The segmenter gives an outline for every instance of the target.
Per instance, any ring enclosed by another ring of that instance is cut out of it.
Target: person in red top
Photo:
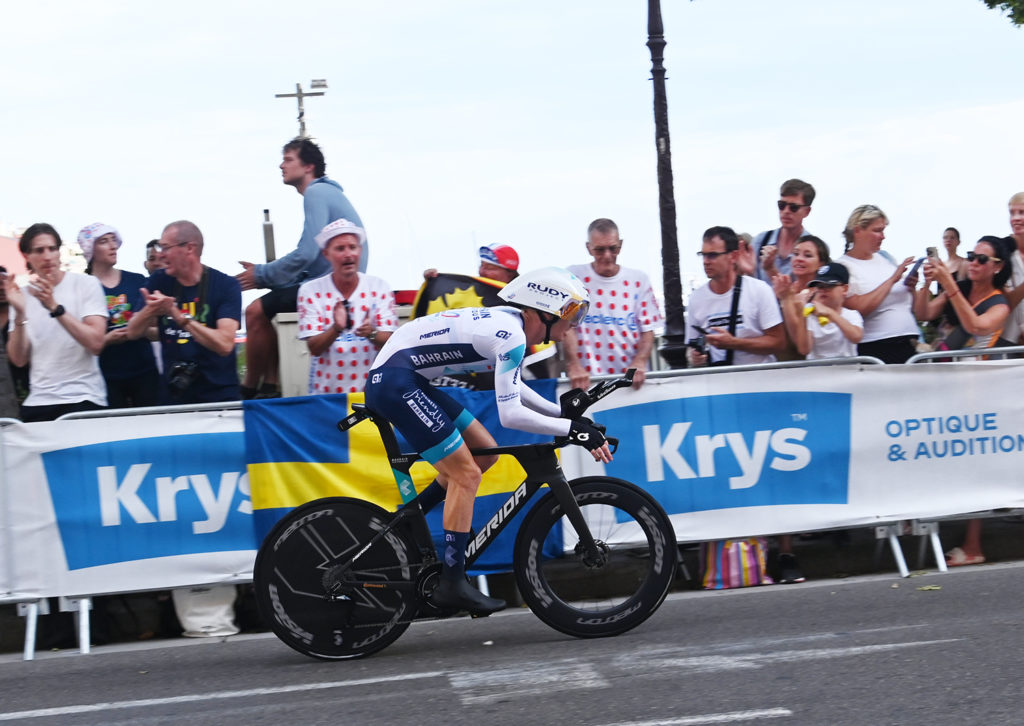
[[[600,218],[589,224],[587,249],[593,258],[593,263],[568,267],[585,285],[592,301],[590,312],[578,327],[568,332],[563,341],[567,375],[573,387],[588,388],[590,376],[620,374],[635,367],[634,386],[639,388],[644,382],[654,341],[655,331],[663,322],[649,277],[642,271],[621,266],[616,262],[622,246],[617,225],[610,219]]]

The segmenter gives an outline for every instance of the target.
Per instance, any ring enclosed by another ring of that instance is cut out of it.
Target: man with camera
[[[164,268],[153,273],[142,290],[146,306],[129,320],[127,331],[128,338],[139,338],[155,322],[159,331],[165,380],[170,403],[176,404],[240,400],[240,394],[235,351],[235,334],[239,328],[241,315],[241,287],[234,278],[202,264],[203,236],[195,224],[181,219],[166,226],[157,246],[159,259]]]
[[[717,366],[754,364],[774,361],[776,353],[784,348],[786,341],[783,319],[771,287],[755,278],[738,274],[739,238],[731,228],[723,226],[710,227],[704,234],[701,252],[704,270],[709,279],[708,284],[694,291],[689,302],[687,334],[691,364],[696,367],[707,365]]]

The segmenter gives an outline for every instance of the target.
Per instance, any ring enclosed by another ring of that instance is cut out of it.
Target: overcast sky
[[[301,198],[279,181],[280,146],[297,132],[295,100],[273,98],[317,77],[329,80],[327,96],[307,100],[307,127],[327,153],[328,175],[341,183],[364,220],[370,240],[370,271],[399,288],[416,287],[426,266],[459,273],[476,270],[475,247],[500,240],[518,248],[525,268],[585,262],[585,226],[598,215],[616,219],[626,244],[619,262],[645,270],[662,287],[649,58],[644,0],[500,0],[241,2],[179,0],[174,3],[36,1],[6,4],[0,94],[5,105],[0,158],[0,221],[17,226],[48,220],[70,241],[85,224],[99,220],[118,227],[125,239],[120,266],[139,271],[145,245],[168,222],[183,217],[197,222],[207,238],[206,263],[234,274],[239,259],[262,261],[261,209],[271,209],[280,253],[293,248],[301,229]],[[819,194],[806,225],[837,249],[848,213],[862,202],[880,205],[891,219],[886,246],[898,256],[921,253],[950,225],[960,227],[967,247],[982,234],[1008,234],[1007,199],[1023,189],[1024,32],[978,0],[663,0],[669,103],[681,258],[685,275],[702,278],[695,254],[704,228],[721,223],[752,234],[776,225],[778,183],[794,175],[814,184]]]

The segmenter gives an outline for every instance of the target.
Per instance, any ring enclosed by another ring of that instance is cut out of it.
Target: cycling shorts
[[[411,369],[394,367],[371,370],[365,389],[365,400],[368,407],[388,420],[427,462],[434,464],[454,452],[463,442],[461,433],[475,420],[474,416],[460,404],[439,389],[430,385],[428,380]]]

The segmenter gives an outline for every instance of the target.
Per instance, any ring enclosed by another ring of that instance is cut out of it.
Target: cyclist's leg
[[[465,554],[472,524],[473,506],[482,474],[466,444],[462,443],[455,451],[433,464],[439,473],[439,478],[447,482],[447,494],[444,505],[443,522],[445,538],[442,573],[438,586],[431,597],[432,604],[443,609],[447,608],[466,609],[477,615],[486,615],[504,608],[507,604],[502,600],[485,596],[467,582],[465,574]]]
[[[473,418],[461,429],[464,446],[444,459],[433,463],[438,472],[437,483],[446,490],[444,517],[444,529],[470,530],[473,504],[479,487],[481,473],[491,468],[498,460],[498,455],[487,455],[471,456],[469,462],[465,461],[470,448],[482,448],[493,447],[497,445],[493,437],[480,422]],[[475,466],[475,470],[469,467],[470,462]]]
[[[488,614],[505,606],[503,601],[484,596],[466,583],[464,557],[472,520],[473,501],[481,478],[481,472],[463,438],[464,430],[473,444],[493,444],[493,439],[472,415],[448,395],[429,385],[428,381],[413,371],[396,368],[384,368],[372,372],[366,388],[367,405],[390,421],[416,450],[439,471],[440,485],[447,489],[444,517],[446,549],[440,586],[435,593],[435,604],[444,607],[461,607],[479,614]]]

